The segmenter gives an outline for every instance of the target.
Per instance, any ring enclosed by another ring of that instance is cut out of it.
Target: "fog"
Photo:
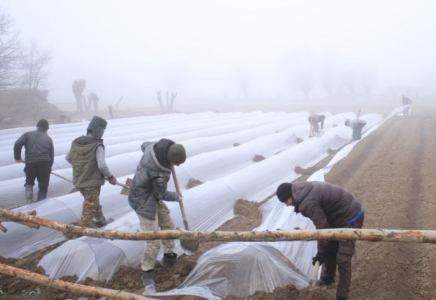
[[[436,93],[436,32],[436,1],[241,1],[205,0],[179,1],[42,0],[1,0],[0,6],[13,22],[25,45],[36,41],[39,47],[50,50],[52,57],[51,74],[45,88],[49,90],[49,100],[62,108],[74,110],[75,102],[71,87],[74,80],[84,79],[88,82],[84,94],[97,93],[102,104],[115,104],[123,96],[122,107],[134,109],[159,109],[156,92],[178,92],[174,110],[182,111],[191,104],[210,103],[213,109],[220,100],[235,101],[242,105],[272,101],[271,103],[347,99],[372,99],[376,102],[398,97],[398,104],[402,93],[412,97],[430,97]]]

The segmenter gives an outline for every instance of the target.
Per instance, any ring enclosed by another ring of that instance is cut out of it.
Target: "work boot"
[[[164,255],[162,261],[163,265],[169,267],[173,267],[177,262],[177,254],[175,253],[164,253]]]
[[[335,280],[334,279],[334,278],[324,276],[320,276],[322,277],[315,283],[315,286],[320,287],[324,287],[324,286],[328,289],[330,289],[334,287]]]
[[[39,201],[43,200],[47,198],[47,192],[44,193],[39,191],[37,197],[37,201]]]
[[[337,297],[336,300],[347,300],[347,298],[345,297]]]
[[[155,281],[153,269],[152,270],[144,271],[142,273],[141,279],[145,287],[143,294],[153,293],[156,292],[155,287]]]
[[[33,203],[33,185],[25,185],[25,191],[26,199],[26,203],[29,204]]]
[[[106,220],[104,216],[103,219],[99,221],[93,221],[96,227],[99,228],[103,227],[108,224],[114,221],[113,217]]]

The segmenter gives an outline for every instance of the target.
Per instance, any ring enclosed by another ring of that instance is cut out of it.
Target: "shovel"
[[[312,286],[315,286],[318,279],[318,273],[320,265],[320,263],[321,262],[317,261],[315,263],[314,269],[313,276],[310,282],[311,287]]]
[[[183,249],[193,252],[194,252],[198,249],[199,245],[199,241],[193,240],[180,240],[180,243]],[[184,207],[183,201],[179,200],[179,203],[183,219],[183,222],[186,230],[189,230],[189,226],[187,220],[186,213]],[[173,179],[175,184],[176,190],[179,195],[182,195],[180,190],[179,187],[177,178],[174,167],[175,166],[171,166],[171,170],[173,175]]]

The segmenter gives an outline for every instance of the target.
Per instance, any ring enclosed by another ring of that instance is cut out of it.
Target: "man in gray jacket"
[[[144,153],[139,163],[130,188],[129,198],[129,203],[138,216],[142,230],[146,231],[171,230],[175,228],[169,210],[163,201],[182,201],[182,197],[178,193],[167,191],[167,184],[171,176],[171,166],[179,165],[185,162],[186,158],[186,153],[184,147],[168,139],[162,139],[157,142],[144,142],[141,147]],[[175,246],[173,240],[151,240],[146,242],[141,268],[142,270],[142,280],[145,286],[145,293],[151,292],[155,291],[154,268],[158,253],[162,244],[164,248],[163,264],[167,266],[172,266],[176,264],[177,260],[177,255],[174,251]]]
[[[277,196],[280,201],[288,206],[294,206],[294,211],[312,220],[317,229],[340,228],[362,228],[364,217],[364,213],[360,202],[350,193],[336,185],[324,182],[300,182],[296,183],[282,183],[277,190]],[[318,260],[323,266],[323,274],[317,284],[320,285],[332,286],[335,282],[334,278],[336,274],[336,266],[338,266],[339,278],[336,295],[338,300],[346,300],[348,296],[351,282],[351,263],[352,257],[355,251],[355,241],[340,240],[342,241],[318,241],[318,251],[316,255],[312,260],[314,265]]]
[[[54,147],[52,139],[47,134],[49,127],[48,121],[44,119],[40,119],[36,125],[37,130],[24,133],[15,143],[14,148],[14,155],[15,161],[21,163],[25,162],[25,166],[24,170],[26,175],[25,187],[26,203],[29,204],[33,202],[33,187],[35,183],[35,179],[37,179],[39,188],[37,197],[37,201],[45,199],[47,195],[50,178],[51,168],[54,161]],[[22,160],[21,156],[21,152],[23,145],[25,148],[25,161]]]

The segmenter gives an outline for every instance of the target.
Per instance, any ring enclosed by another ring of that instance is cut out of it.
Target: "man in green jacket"
[[[101,188],[105,181],[105,176],[112,185],[118,183],[116,179],[111,173],[105,161],[105,152],[102,137],[107,125],[107,121],[95,115],[87,128],[87,135],[79,137],[73,141],[70,151],[66,156],[66,160],[72,164],[73,168],[73,183],[84,197],[83,209],[81,218],[78,224],[79,226],[99,228],[105,226],[107,222],[103,214],[99,199]]]

